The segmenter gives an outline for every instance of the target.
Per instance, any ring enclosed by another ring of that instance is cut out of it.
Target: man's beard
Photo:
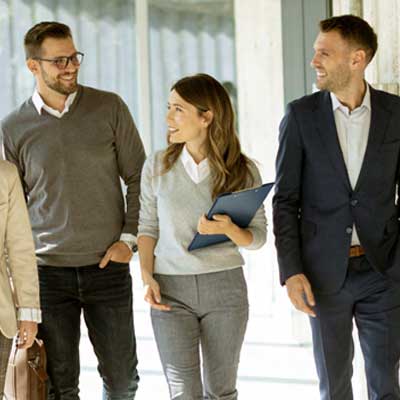
[[[52,78],[46,73],[42,67],[41,68],[42,76],[44,81],[48,88],[49,88],[63,95],[69,95],[73,93],[77,90],[78,85],[77,80],[77,73],[74,74],[74,81],[70,81],[74,84],[66,85],[56,79]]]
[[[346,88],[349,84],[351,80],[351,73],[346,67],[340,66],[335,71],[330,73],[328,79],[319,83],[318,84],[318,80],[316,84],[319,90],[326,90],[334,93],[342,90]]]

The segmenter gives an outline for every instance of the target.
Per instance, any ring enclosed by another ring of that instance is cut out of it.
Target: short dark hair
[[[358,46],[366,52],[368,61],[370,63],[376,52],[378,47],[377,36],[373,29],[366,21],[359,17],[354,15],[343,15],[333,17],[320,21],[319,25],[321,32],[337,31],[343,39],[349,42],[350,44]]]
[[[68,37],[72,38],[72,34],[70,29],[67,25],[57,22],[51,21],[53,22],[44,21],[46,22],[41,22],[33,26],[25,35],[24,39],[24,43],[25,53],[26,59],[38,57],[40,56],[41,48],[42,44],[46,38],[50,38],[63,39]]]

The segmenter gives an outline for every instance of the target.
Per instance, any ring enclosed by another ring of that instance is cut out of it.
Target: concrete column
[[[264,182],[273,181],[275,177],[275,161],[278,144],[278,130],[284,111],[283,65],[282,41],[281,0],[234,0],[238,97],[239,131],[242,148],[247,155],[258,161]],[[249,296],[252,312],[263,317],[274,330],[279,333],[281,341],[291,342],[295,336],[291,308],[286,297],[286,291],[278,284],[278,269],[272,229],[271,194],[265,203],[268,222],[268,236],[266,246],[256,252],[245,252],[246,264],[245,269],[250,287]],[[260,293],[263,294],[260,302]]]
[[[153,151],[153,147],[151,131],[151,124],[150,77],[149,35],[148,0],[135,0],[136,26],[136,57],[139,61],[137,64],[137,79],[139,98],[139,121],[139,129],[147,155]]]
[[[363,1],[361,0],[333,0],[333,15],[353,14],[358,16],[362,16],[363,10]]]
[[[398,0],[387,0],[383,1],[375,0],[363,0],[363,17],[371,24],[378,36],[378,51],[374,59],[367,70],[367,80],[372,83],[374,87],[382,89],[392,93],[399,94],[400,72],[400,4]]]
[[[238,94],[239,122],[239,128],[242,146],[247,154],[260,162],[264,177],[268,180],[275,179],[274,162],[277,148],[278,126],[284,112],[283,85],[281,8],[281,0],[253,0],[249,1],[235,0],[235,22]]]

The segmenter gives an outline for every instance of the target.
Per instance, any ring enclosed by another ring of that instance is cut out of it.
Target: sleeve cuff
[[[265,231],[260,232],[259,230],[255,229],[247,228],[252,234],[253,235],[253,239],[251,243],[247,246],[243,246],[244,249],[249,250],[256,250],[261,248],[266,242],[266,231],[264,232]]]
[[[135,235],[127,233],[122,233],[120,237],[120,241],[122,241],[128,245],[131,249],[137,244],[137,238]]]
[[[19,308],[17,312],[17,319],[20,321],[30,321],[40,323],[42,322],[42,318],[41,311],[40,309],[32,308]]]

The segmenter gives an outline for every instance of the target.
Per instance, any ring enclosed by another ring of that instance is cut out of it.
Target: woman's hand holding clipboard
[[[229,218],[233,223],[242,228],[246,228],[249,224],[257,211],[262,204],[272,188],[274,183],[267,183],[258,187],[230,193],[224,193],[218,196],[207,214],[206,219],[210,221],[214,221],[214,216],[222,217],[221,223],[227,223]],[[230,240],[225,234],[217,233],[211,233],[211,229],[217,232],[214,228],[206,228],[208,224],[200,219],[199,223],[203,232],[198,231],[187,249],[191,251]],[[202,233],[208,230],[210,233]]]

